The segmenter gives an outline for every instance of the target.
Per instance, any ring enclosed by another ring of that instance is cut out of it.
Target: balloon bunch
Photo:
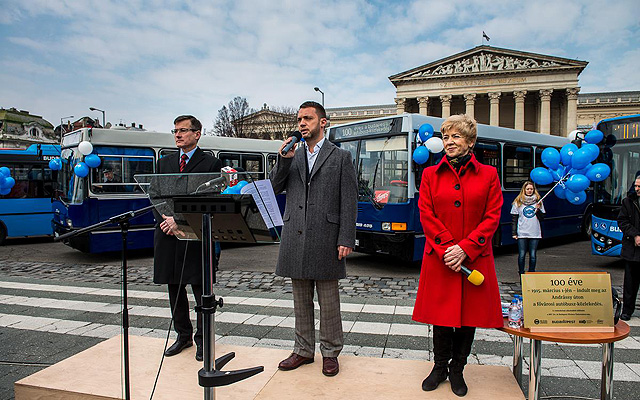
[[[433,136],[434,132],[434,128],[431,124],[425,123],[420,126],[416,138],[417,146],[412,155],[413,161],[420,165],[424,164],[428,161],[430,153],[438,153],[442,151],[444,147],[443,143],[441,139]]]
[[[101,165],[101,159],[97,154],[93,154],[93,145],[87,141],[83,141],[78,144],[78,149],[81,154],[85,156],[83,161],[76,163],[73,169],[76,176],[81,177],[85,177],[88,175],[90,168],[95,168]],[[62,169],[62,160],[59,158],[50,160],[49,167],[53,171]]]
[[[11,175],[11,170],[7,167],[0,167],[0,195],[5,196],[3,195],[8,195],[15,184],[15,179]]]
[[[582,204],[586,199],[586,190],[592,182],[600,182],[607,178],[611,171],[609,165],[602,163],[591,164],[598,158],[600,151],[598,144],[603,140],[604,136],[602,132],[594,129],[587,133],[580,147],[573,143],[569,143],[563,146],[560,151],[554,148],[546,148],[541,155],[542,163],[548,168],[538,167],[533,169],[530,174],[531,180],[538,185],[550,185],[553,181],[557,182],[552,189],[557,197],[568,200],[572,204]]]

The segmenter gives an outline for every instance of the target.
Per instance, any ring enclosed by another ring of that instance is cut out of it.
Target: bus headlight
[[[593,235],[594,238],[598,239],[600,235],[598,234],[600,233],[594,232]]]
[[[391,223],[389,222],[383,222],[381,225],[381,229],[384,231],[391,231]]]
[[[607,239],[606,244],[608,245],[612,245],[613,242],[612,239]]]
[[[604,249],[600,246],[596,246],[596,250],[600,252],[604,251],[602,250]]]
[[[68,218],[67,217],[66,222],[67,226],[72,229],[73,227],[72,220]]]

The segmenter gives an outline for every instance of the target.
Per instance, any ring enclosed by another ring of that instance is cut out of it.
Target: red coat
[[[471,160],[457,174],[445,158],[437,165],[428,168],[423,172],[419,195],[419,209],[426,240],[418,291],[413,313],[413,320],[434,325],[455,327],[468,326],[490,328],[503,327],[500,298],[492,249],[491,239],[498,226],[503,200],[499,178],[494,167],[480,164],[472,154]],[[457,244],[468,254],[462,264],[472,270],[476,269],[486,277],[481,286],[475,286],[469,282],[464,274],[453,271],[444,264],[443,258],[446,249]]]

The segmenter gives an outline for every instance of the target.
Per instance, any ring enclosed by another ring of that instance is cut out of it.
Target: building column
[[[402,114],[405,112],[406,98],[394,98],[395,101],[397,109],[397,114]]]
[[[565,136],[577,128],[577,103],[578,95],[580,88],[578,87],[566,89],[567,103],[567,124],[566,129]]]
[[[452,95],[441,95],[440,98],[442,105],[442,118],[448,118],[451,114],[451,105]]]
[[[525,98],[527,93],[526,89],[521,91],[515,91],[513,92],[515,103],[515,117],[514,128],[518,130],[524,130],[524,110]]]
[[[551,97],[553,90],[551,89],[542,89],[539,91],[540,105],[540,133],[550,134],[551,118],[551,109],[550,107]]]
[[[465,101],[466,105],[466,109],[465,113],[472,118],[474,118],[474,114],[475,102],[476,94],[474,93],[470,93],[468,94],[464,94]]]
[[[418,102],[419,110],[418,112],[422,115],[429,115],[429,98],[427,97],[418,97]]]
[[[490,100],[490,125],[495,126],[499,126],[499,103],[501,95],[501,92],[492,92],[487,94]]]

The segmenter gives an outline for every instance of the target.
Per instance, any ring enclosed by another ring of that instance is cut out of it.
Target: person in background
[[[276,275],[292,278],[295,324],[295,338],[293,353],[280,363],[278,369],[288,371],[314,362],[315,344],[314,291],[317,292],[320,309],[320,351],[323,357],[322,373],[326,376],[333,376],[339,373],[338,356],[344,346],[344,340],[341,316],[338,280],[346,277],[346,258],[355,246],[355,227],[357,212],[357,183],[355,169],[349,152],[339,148],[324,137],[327,121],[325,109],[319,103],[308,101],[300,106],[297,117],[298,127],[305,141],[301,146],[296,145],[282,156],[283,149],[293,138],[286,140],[278,153],[277,163],[271,172],[271,181],[276,194],[286,190],[286,208],[283,218],[284,224],[276,271]]]
[[[445,120],[441,128],[442,137],[446,156],[436,165],[426,168],[423,173],[419,196],[420,217],[426,240],[417,295],[413,313],[413,320],[433,325],[434,368],[422,384],[422,390],[433,391],[449,376],[452,392],[458,396],[465,396],[468,390],[463,373],[473,343],[476,327],[489,328],[498,328],[503,326],[500,298],[492,249],[492,237],[498,227],[503,200],[500,182],[495,168],[478,162],[472,152],[477,136],[477,122],[467,115],[454,115]],[[469,282],[461,271],[462,265],[480,272],[486,277],[481,285],[475,286]]]
[[[169,299],[177,338],[174,344],[165,351],[165,356],[170,357],[178,354],[184,349],[192,346],[192,335],[197,347],[195,358],[199,361],[203,361],[203,330],[201,313],[197,314],[196,332],[194,336],[190,315],[189,302],[187,296],[186,285],[190,283],[197,305],[201,305],[202,289],[202,252],[200,242],[190,242],[179,240],[174,235],[177,225],[173,217],[159,214],[153,210],[157,221],[154,237],[154,284],[168,284]],[[159,159],[157,165],[157,173],[165,174],[174,173],[204,173],[221,171],[221,161],[212,155],[205,153],[197,146],[201,133],[202,126],[199,120],[189,115],[182,115],[175,119],[173,132],[175,142],[179,151]]]
[[[537,247],[542,236],[541,222],[544,218],[545,214],[544,204],[540,201],[540,196],[533,182],[527,180],[523,185],[519,194],[512,203],[512,207],[510,213],[512,216],[512,237],[517,240],[518,248],[518,265],[520,274],[525,274],[526,253],[529,252],[529,267],[528,272],[535,272]]]
[[[629,194],[623,201],[617,220],[618,226],[623,234],[621,255],[625,262],[625,270],[623,286],[623,307],[620,319],[628,322],[634,312],[637,295],[640,284],[640,186],[640,177],[636,177],[634,184],[634,192]]]

